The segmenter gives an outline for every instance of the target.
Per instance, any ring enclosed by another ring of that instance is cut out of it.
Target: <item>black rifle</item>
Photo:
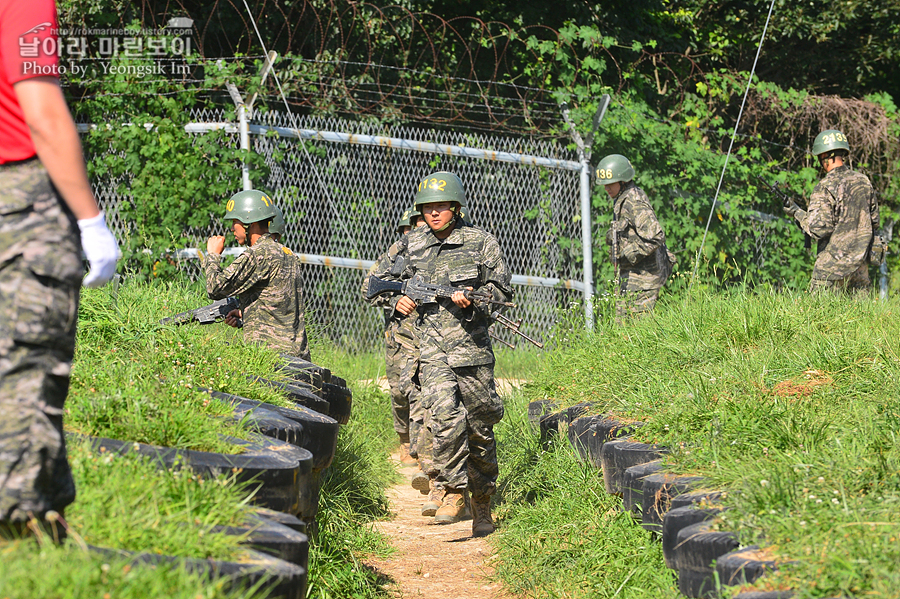
[[[491,294],[458,287],[436,285],[425,283],[421,276],[417,274],[403,282],[386,281],[373,275],[369,277],[366,298],[370,299],[386,293],[401,294],[405,295],[420,305],[430,303],[436,303],[438,297],[449,298],[456,292],[463,292],[466,298],[476,303],[492,304],[498,306],[516,307],[513,303],[495,300]],[[542,348],[543,344],[534,340],[518,330],[522,321],[514,322],[494,310],[491,316],[496,322],[538,347]]]
[[[240,310],[239,300],[235,297],[230,297],[216,301],[209,305],[200,307],[192,310],[161,319],[160,324],[172,324],[176,326],[196,321],[202,324],[210,324],[217,321],[223,320],[231,310]],[[240,322],[238,326],[243,326]]]
[[[785,209],[789,208],[793,204],[799,207],[799,204],[777,187],[777,184],[770,184],[764,179],[760,175],[756,175],[757,179],[772,193],[782,201],[782,204]],[[811,247],[811,238],[804,230],[804,246],[808,251]],[[803,230],[799,222],[792,215],[790,218],[795,221],[798,227]]]
[[[426,283],[421,275],[417,274],[403,282],[387,281],[373,275],[369,276],[366,299],[370,300],[377,296],[389,293],[405,295],[415,301],[418,305],[436,303],[438,298],[450,298],[455,292],[462,292],[466,298],[475,303],[483,303],[511,307],[516,307],[513,303],[495,300],[491,294],[459,287],[438,285]]]

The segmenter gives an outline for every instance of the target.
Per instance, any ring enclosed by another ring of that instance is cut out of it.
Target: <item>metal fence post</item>
[[[580,186],[582,231],[584,298],[585,324],[588,331],[593,330],[593,313],[592,248],[591,216],[590,167],[585,152],[580,152],[581,156]]]

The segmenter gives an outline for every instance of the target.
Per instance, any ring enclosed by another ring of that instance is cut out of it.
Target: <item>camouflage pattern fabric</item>
[[[607,234],[607,241],[612,247],[612,232],[614,227],[617,232],[617,258],[619,267],[620,295],[630,292],[660,289],[670,274],[675,260],[665,245],[665,235],[644,191],[635,186],[633,182],[625,182],[614,200],[614,220]]]
[[[62,420],[74,350],[80,286],[83,274],[81,241],[75,218],[57,194],[40,162],[33,160],[20,164],[0,167],[0,266],[4,275],[0,280],[0,402],[0,522],[23,522],[33,515],[41,519],[48,510],[61,511],[75,499],[75,488],[68,462]]]
[[[653,289],[641,291],[628,291],[623,293],[616,303],[616,322],[621,325],[627,317],[636,318],[640,318],[652,312],[659,295],[659,289]]]
[[[388,295],[383,295],[366,301],[385,310],[385,342],[386,376],[390,389],[393,423],[394,428],[403,443],[410,443],[410,455],[416,458],[416,447],[419,427],[422,421],[422,416],[415,402],[419,392],[419,379],[418,374],[419,356],[418,341],[415,330],[415,315],[404,317],[393,309],[398,298]],[[386,268],[390,271],[392,261],[396,258],[398,246],[395,242],[387,252],[378,258],[370,269],[361,286],[361,293],[364,299],[367,293],[368,277]],[[415,424],[412,418],[417,418]]]
[[[852,288],[864,283],[866,290],[871,286],[866,272],[865,283],[857,272],[867,264],[868,252],[879,223],[878,207],[875,192],[867,177],[843,165],[830,170],[816,186],[810,198],[808,211],[796,211],[795,216],[805,232],[818,241],[818,250],[812,277],[811,289],[827,287],[833,289]],[[821,281],[842,282],[836,285],[823,285]]]
[[[222,255],[203,253],[202,266],[206,276],[206,287],[209,298],[214,300],[223,299],[235,295],[239,298],[243,320],[243,335],[245,342],[260,345],[310,361],[309,347],[305,329],[300,270],[300,263],[289,249],[276,242],[267,234],[259,238],[255,244],[244,251],[230,266],[222,269]]]
[[[818,291],[864,293],[870,291],[872,286],[868,270],[868,264],[864,263],[854,273],[842,279],[835,280],[817,279],[813,278],[810,282],[810,291],[814,292]]]
[[[425,411],[424,420],[432,436],[433,470],[438,472],[434,483],[441,488],[461,489],[468,486],[474,495],[481,497],[493,494],[497,475],[496,452],[492,426],[503,416],[503,405],[494,388],[493,375],[494,356],[488,331],[490,307],[473,305],[462,309],[447,298],[440,298],[437,303],[418,307],[416,326],[420,347],[421,408]],[[373,273],[382,278],[407,279],[414,273],[421,275],[429,283],[467,287],[489,292],[498,300],[508,301],[512,299],[511,275],[496,239],[486,231],[457,222],[447,239],[439,240],[427,226],[416,229],[397,242],[397,254]],[[419,436],[419,458],[427,463],[428,457],[421,441],[427,435],[423,430]],[[394,267],[401,257],[408,266],[398,275]]]
[[[504,413],[503,402],[496,392],[492,365],[452,368],[445,361],[433,360],[422,364],[424,408],[430,412],[430,430],[433,442],[434,465],[438,471],[435,480],[436,486],[451,489],[469,488],[473,496],[479,498],[489,496],[495,492],[498,469],[493,425],[500,421]]]

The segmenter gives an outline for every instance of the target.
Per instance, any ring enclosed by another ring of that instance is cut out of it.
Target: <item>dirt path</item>
[[[404,467],[399,469],[404,481],[387,491],[395,517],[391,520],[379,522],[376,529],[389,538],[397,551],[386,559],[367,560],[367,564],[390,578],[394,582],[388,587],[393,597],[405,599],[422,597],[433,599],[510,599],[515,597],[505,592],[501,583],[490,581],[494,553],[486,538],[471,538],[471,518],[452,525],[433,525],[432,518],[420,516],[421,506],[426,497],[411,487],[409,482],[416,469],[412,467]],[[399,466],[399,456],[394,454],[393,458]]]

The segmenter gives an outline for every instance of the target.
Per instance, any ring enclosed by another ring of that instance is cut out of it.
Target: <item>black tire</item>
[[[333,418],[302,406],[296,406],[292,408],[285,408],[225,393],[203,389],[213,397],[228,402],[237,402],[249,406],[261,406],[282,416],[302,424],[306,433],[302,447],[308,450],[313,456],[313,469],[320,470],[329,466],[334,458],[340,425]]]
[[[559,436],[559,423],[562,412],[554,412],[541,416],[539,420],[540,440],[542,447],[546,448]]]
[[[659,472],[649,475],[643,479],[641,512],[642,516],[642,526],[647,530],[658,533],[662,533],[662,523],[665,513],[671,509],[672,498],[687,492],[691,488],[701,484],[704,479],[698,476],[681,476]]]
[[[288,527],[300,533],[307,534],[307,523],[291,514],[283,512],[279,512],[265,508],[258,508],[254,510],[256,514],[264,518],[278,523]]]
[[[248,429],[271,438],[277,439],[300,447],[304,444],[306,433],[301,423],[289,419],[261,406],[253,406],[245,402],[238,401],[232,404],[235,409],[234,415],[237,420],[243,420]]]
[[[280,354],[282,361],[280,367],[284,370],[290,370],[294,372],[314,372],[318,374],[322,383],[332,383],[332,374],[329,369],[319,366],[312,362],[286,354]]]
[[[591,424],[589,433],[582,438],[586,442],[588,459],[598,470],[602,470],[601,452],[603,444],[608,441],[629,435],[638,427],[643,423],[627,424],[609,417],[598,416],[594,418]]]
[[[661,446],[651,445],[629,441],[625,438],[605,443],[601,451],[601,463],[606,489],[608,493],[619,495],[623,493],[625,472],[629,467],[659,459],[669,450]]]
[[[685,507],[694,507],[699,505],[703,507],[719,504],[723,496],[723,492],[712,490],[697,489],[690,492],[679,495],[672,498],[670,510]]]
[[[733,586],[751,584],[764,575],[777,569],[774,560],[760,559],[760,548],[756,546],[750,546],[719,557],[716,562],[716,570],[718,574],[720,583],[724,586]]]
[[[162,467],[171,468],[186,466],[202,476],[213,478],[221,474],[228,475],[234,473],[237,480],[259,488],[251,500],[254,504],[278,511],[293,513],[299,513],[301,492],[313,482],[313,456],[308,450],[276,440],[257,435],[252,442],[226,436],[224,440],[244,448],[242,454],[227,454],[170,448],[89,436],[93,447],[120,454],[134,453],[150,458]]]
[[[561,412],[559,421],[562,429],[566,429],[577,419],[586,414],[592,405],[588,402],[582,402],[564,409]]]
[[[249,588],[263,580],[262,588],[270,589],[268,597],[286,599],[305,599],[307,582],[307,569],[258,551],[246,550],[249,558],[245,561],[237,562],[222,560],[188,558],[95,547],[89,546],[91,552],[106,557],[114,557],[126,559],[134,566],[153,566],[161,564],[172,564],[179,565],[189,572],[200,574],[211,580],[226,579],[229,589]]]
[[[572,421],[567,431],[568,439],[580,461],[586,462],[590,462],[588,443],[588,438],[593,435],[592,426],[595,416],[581,416]]]
[[[284,392],[290,400],[302,406],[323,414],[328,414],[330,410],[330,406],[328,401],[318,396],[310,387],[302,386],[302,383],[293,384],[271,380],[253,375],[246,377],[252,381],[261,383],[270,387],[278,389]]]
[[[674,562],[680,572],[683,569],[712,573],[714,569],[713,562],[720,557],[737,549],[739,544],[734,532],[712,530],[712,522],[704,521],[681,529],[678,533],[676,539],[676,550],[674,558]]]
[[[697,508],[692,506],[677,508],[672,508],[664,515],[662,526],[662,545],[664,560],[667,567],[671,569],[678,569],[676,555],[679,549],[678,542],[678,533],[684,528],[713,518],[721,512],[721,508]]]
[[[660,471],[662,467],[661,459],[645,463],[626,468],[624,476],[622,494],[622,505],[624,511],[632,513],[636,518],[640,519],[641,515],[640,511],[642,506],[643,496],[643,479]]]
[[[714,598],[719,596],[714,575],[711,571],[697,571],[689,569],[679,569],[678,574],[678,588],[680,593],[686,597],[697,598]]]
[[[324,384],[322,388],[323,398],[328,402],[329,406],[328,415],[335,419],[341,424],[346,424],[349,420],[352,410],[352,393],[350,389],[338,385],[328,384]]]
[[[543,416],[553,413],[557,409],[558,405],[554,402],[550,400],[537,400],[529,403],[528,406],[528,418],[531,430],[536,433],[540,432],[540,421]]]
[[[256,550],[276,557],[299,566],[308,571],[309,540],[307,534],[296,531],[289,527],[260,516],[251,516],[244,526],[228,527],[215,527],[214,531],[230,535],[247,535],[244,543]]]

